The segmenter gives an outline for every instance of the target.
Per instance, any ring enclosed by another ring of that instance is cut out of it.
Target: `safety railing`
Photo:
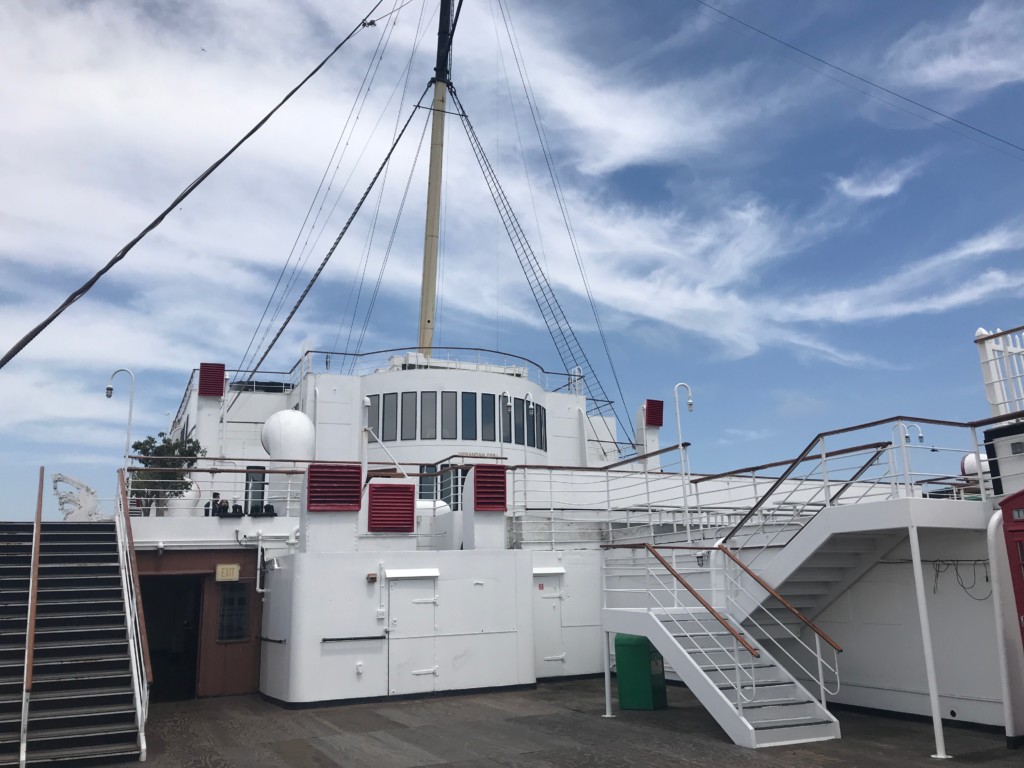
[[[725,591],[728,603],[743,611],[736,594],[741,593],[758,604],[758,609],[747,614],[746,622],[758,631],[761,642],[770,642],[812,681],[818,684],[820,702],[824,707],[826,695],[834,696],[838,694],[840,685],[838,655],[843,650],[837,643],[726,547],[720,544],[716,549],[724,554],[726,561],[724,571],[725,578],[730,588]],[[798,632],[794,632],[790,624],[784,622],[761,602],[764,596],[749,589],[737,572],[744,574],[780,605],[783,611],[794,617],[814,635],[814,648],[810,647]],[[803,649],[813,659],[815,668],[813,672],[790,649],[791,645]],[[823,642],[832,649],[832,664],[826,662],[822,650]],[[826,681],[826,672],[830,674],[835,684],[831,689]],[[785,644],[781,641],[779,635],[794,642]],[[759,622],[754,616],[763,614],[766,618]]]
[[[145,457],[151,466],[132,466],[128,468],[128,509],[131,516],[234,517],[297,517],[300,512],[303,477],[309,462],[271,462],[264,460],[262,465],[256,466],[254,460],[196,459],[192,467],[161,466],[150,457]]]
[[[361,353],[318,351],[307,351],[288,374],[292,383],[297,383],[306,373],[333,373],[347,375],[363,375],[376,372],[399,370],[454,369],[499,373],[534,382],[547,391],[577,388],[580,373],[546,371],[542,366],[527,358],[495,350],[467,347],[432,347],[426,355],[418,347],[405,347]]]
[[[153,679],[152,668],[141,597],[141,591],[130,518],[128,511],[128,498],[124,470],[118,470],[120,494],[115,517],[120,577],[126,617],[127,633],[138,734],[140,761],[146,760],[147,748],[145,729],[148,718],[149,692]]]
[[[19,767],[26,766],[29,710],[33,679],[35,644],[35,629],[38,599],[39,565],[40,561],[43,494],[45,471],[41,465],[39,472],[37,503],[34,521],[28,595],[26,615],[26,642],[24,662],[22,706],[19,734]]]
[[[1005,415],[1014,411],[1024,410],[1024,325],[1006,331],[998,330],[991,334],[979,328],[975,338],[978,349],[986,394],[993,416]]]
[[[689,647],[682,649],[706,672],[715,671],[733,692],[734,702],[738,709],[755,698],[757,682],[754,661],[761,656],[760,651],[745,638],[742,632],[686,579],[677,567],[658,550],[670,550],[674,561],[678,552],[690,547],[657,547],[646,543],[602,546],[605,605],[612,609],[645,610],[673,627],[673,637],[686,637]],[[749,654],[749,665],[745,667],[741,660],[742,652]],[[625,560],[620,553],[630,553]],[[725,664],[722,655],[731,662]]]

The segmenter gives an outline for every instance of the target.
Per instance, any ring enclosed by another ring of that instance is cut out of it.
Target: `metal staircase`
[[[0,766],[18,765],[22,716],[25,650],[33,534],[32,523],[0,523]]]
[[[145,758],[144,730],[147,692],[139,651],[137,605],[128,558],[131,545],[122,531],[124,522],[38,523],[0,523],[0,747],[0,766],[48,765],[82,765]]]
[[[38,597],[35,627],[35,649],[27,725],[27,758],[29,764],[93,758],[122,759],[140,756],[125,607],[121,583],[116,526],[112,523],[43,523],[41,532]]]
[[[722,603],[727,587],[716,583],[704,567],[678,568],[680,550],[686,559],[695,559],[699,548],[679,547],[672,553],[673,565],[652,544],[611,546],[606,552],[604,565],[606,606],[603,612],[604,631],[648,636],[670,667],[702,703],[735,743],[752,748],[839,738],[839,723],[823,705],[828,683],[835,680],[838,665],[826,663],[817,645],[817,662],[801,666],[817,684],[818,698],[768,651],[765,640],[773,641],[760,625],[743,628]],[[794,653],[775,643],[785,653]],[[801,625],[809,624],[801,615]],[[691,583],[703,580],[699,587]]]

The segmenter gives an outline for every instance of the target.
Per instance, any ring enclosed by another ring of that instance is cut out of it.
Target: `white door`
[[[533,578],[533,604],[536,676],[539,678],[560,676],[564,674],[565,651],[562,633],[562,574],[535,574]]]
[[[389,580],[389,692],[394,695],[434,691],[437,672],[434,648],[436,592],[436,580],[431,578]]]

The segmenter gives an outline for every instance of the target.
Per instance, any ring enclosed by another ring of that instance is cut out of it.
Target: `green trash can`
[[[653,710],[667,707],[666,688],[663,658],[646,637],[624,634],[616,634],[615,643],[616,670],[619,707],[624,710]]]

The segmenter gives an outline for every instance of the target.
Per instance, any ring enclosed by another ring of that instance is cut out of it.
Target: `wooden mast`
[[[444,131],[447,90],[450,79],[449,65],[452,25],[452,0],[441,0],[439,16],[438,43],[432,106],[432,122],[424,248],[418,347],[422,354],[430,356],[432,349],[435,320],[437,281],[437,267],[439,236]]]

